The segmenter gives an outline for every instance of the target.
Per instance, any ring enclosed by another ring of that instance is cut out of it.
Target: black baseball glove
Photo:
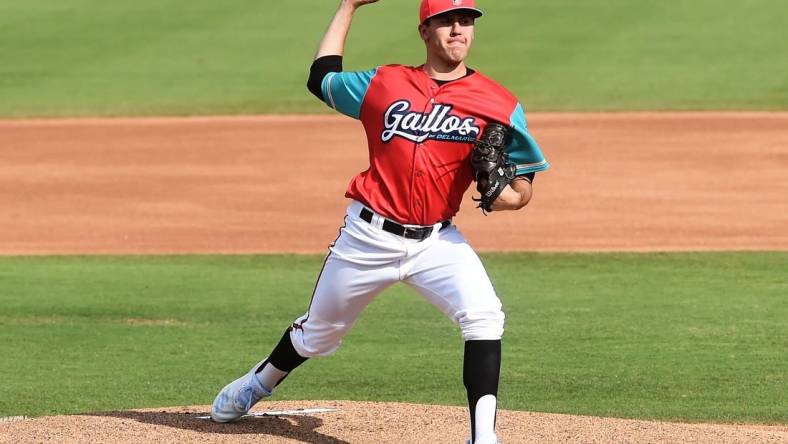
[[[503,151],[511,132],[510,127],[494,122],[489,122],[475,144],[470,157],[471,164],[475,177],[477,190],[481,194],[480,198],[472,198],[479,203],[478,207],[485,213],[492,211],[491,206],[501,193],[505,187],[511,183],[515,176],[516,167],[508,162],[508,155]]]

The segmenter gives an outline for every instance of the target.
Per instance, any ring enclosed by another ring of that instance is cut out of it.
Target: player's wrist
[[[364,5],[369,3],[373,3],[375,1],[361,0],[340,0],[340,8],[349,8],[350,11],[353,12],[360,7]]]
[[[355,12],[358,7],[351,2],[347,0],[341,0],[338,9],[337,14],[340,14],[348,16],[352,16]]]
[[[517,184],[514,182],[511,184],[506,186],[496,200],[491,204],[491,211],[519,210],[526,206],[531,199],[532,193],[529,186],[522,186],[525,184]]]

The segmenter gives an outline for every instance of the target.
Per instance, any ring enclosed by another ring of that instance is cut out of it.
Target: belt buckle
[[[431,228],[417,228],[405,227],[405,230],[403,234],[403,237],[415,239],[422,241],[428,237],[431,233],[432,229]]]

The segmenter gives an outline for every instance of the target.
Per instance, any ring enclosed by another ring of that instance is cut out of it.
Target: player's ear
[[[418,29],[421,39],[426,42],[428,39],[428,30],[427,28],[428,24],[428,20],[427,22],[420,24],[419,23]]]

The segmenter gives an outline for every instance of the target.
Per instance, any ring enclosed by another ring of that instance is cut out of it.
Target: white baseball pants
[[[400,281],[412,287],[460,327],[464,340],[499,340],[503,333],[504,315],[501,309],[501,303],[480,260],[459,231],[452,224],[440,231],[440,224],[436,225],[430,237],[420,241],[408,239],[382,230],[383,217],[374,213],[371,223],[358,217],[364,206],[355,201],[348,206],[345,222],[336,241],[331,246],[315,287],[308,311],[294,322],[290,335],[294,348],[302,357],[327,356],[336,351],[346,333],[350,330],[365,307],[384,289]]]

